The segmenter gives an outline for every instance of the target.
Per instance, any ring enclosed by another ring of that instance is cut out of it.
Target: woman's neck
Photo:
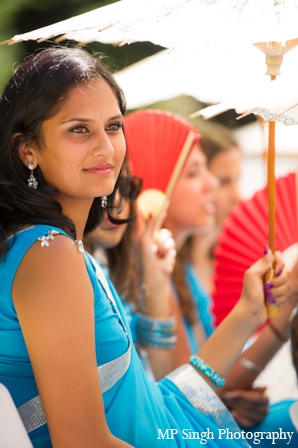
[[[83,238],[85,228],[86,224],[93,201],[94,200],[76,200],[76,201],[67,198],[63,198],[63,200],[58,199],[62,206],[62,210],[63,214],[70,218],[73,222],[75,226],[76,230],[76,236],[77,240],[82,240]]]

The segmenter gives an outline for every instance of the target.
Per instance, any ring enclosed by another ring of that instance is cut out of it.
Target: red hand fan
[[[156,216],[155,226],[156,230],[162,222],[163,212],[168,206],[172,192],[182,170],[186,160],[194,144],[199,140],[200,136],[198,132],[188,123],[178,116],[171,113],[157,110],[146,110],[133,113],[127,116],[124,120],[125,133],[129,157],[131,164],[133,174],[143,180],[143,185],[142,192],[138,199],[139,207],[145,217],[148,217],[150,213]]]
[[[215,250],[215,270],[213,299],[214,305],[213,309],[216,319],[216,326],[220,323],[233,307],[240,297],[244,272],[257,260],[262,257],[265,247],[268,243],[268,200],[267,187],[257,193],[249,200],[242,201],[232,212],[230,216],[225,222],[223,231],[219,238],[218,244]],[[279,178],[276,183],[276,250],[282,251],[298,241],[296,191],[296,174],[291,172],[288,176]]]

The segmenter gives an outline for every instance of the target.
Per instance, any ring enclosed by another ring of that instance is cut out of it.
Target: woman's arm
[[[228,390],[237,389],[246,389],[250,388],[262,369],[264,368],[277,352],[289,338],[290,320],[291,315],[298,302],[298,263],[296,263],[290,275],[289,284],[289,288],[285,303],[280,308],[280,317],[271,319],[261,331],[255,342],[246,350],[242,353],[240,358],[234,365],[226,378],[226,383],[224,387],[218,390],[219,395]],[[241,358],[252,362],[252,368],[246,368]],[[278,277],[275,281],[278,282]]]
[[[166,228],[155,232],[155,220],[152,215],[145,224],[141,215],[138,217],[139,231],[139,235],[138,252],[142,270],[143,291],[143,296],[140,305],[140,312],[154,318],[168,319],[173,314],[173,310],[171,294],[172,294],[170,280],[176,257],[175,243],[170,233]],[[144,346],[143,348],[147,351],[151,367],[155,376],[158,381],[171,371],[173,367],[173,361],[172,350],[167,348],[159,348]]]
[[[28,350],[36,381],[48,424],[53,447],[58,448],[72,447],[83,448],[99,447],[123,448],[131,445],[114,438],[107,425],[97,369],[95,346],[93,291],[82,254],[78,252],[76,245],[71,239],[57,235],[48,247],[41,247],[39,242],[35,243],[26,254],[17,272],[13,287],[13,299]]]
[[[207,341],[199,352],[200,357],[223,377],[225,377],[239,356],[244,345],[257,328],[266,321],[267,315],[264,299],[263,280],[263,276],[273,262],[273,257],[270,251],[270,253],[257,262],[245,273],[244,280],[244,284],[241,296],[235,307]],[[276,253],[276,270],[281,270],[281,275],[272,280],[273,286],[271,290],[275,296],[277,304],[282,304],[285,300],[285,296],[288,291],[288,274],[283,269],[283,263],[280,255]],[[210,382],[213,388],[214,383]]]

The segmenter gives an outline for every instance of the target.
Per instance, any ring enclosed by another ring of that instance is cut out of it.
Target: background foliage
[[[76,15],[80,14],[116,1],[117,0],[40,0],[0,0],[0,41],[2,42],[10,38],[16,34],[20,34],[64,20]],[[90,52],[94,51],[103,53],[109,58],[105,61],[111,70],[115,71],[133,63],[160,50],[160,47],[154,45],[149,43],[137,43],[125,46],[121,48],[97,43],[90,43],[87,48]],[[0,45],[0,92],[1,92],[12,73],[14,67],[21,63],[26,56],[41,48],[52,45],[52,41],[42,43],[38,44],[32,41],[11,45]]]

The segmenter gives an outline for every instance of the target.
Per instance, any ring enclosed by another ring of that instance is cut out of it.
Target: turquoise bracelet
[[[193,355],[189,358],[189,362],[197,369],[201,372],[213,382],[216,386],[220,387],[224,385],[225,384],[225,380],[215,371],[199,357],[195,355]]]
[[[176,320],[174,316],[170,316],[169,318],[160,318],[148,316],[138,312],[139,321],[138,319],[137,336],[138,342],[141,346],[161,349],[172,350],[175,346],[177,341],[176,330]]]

